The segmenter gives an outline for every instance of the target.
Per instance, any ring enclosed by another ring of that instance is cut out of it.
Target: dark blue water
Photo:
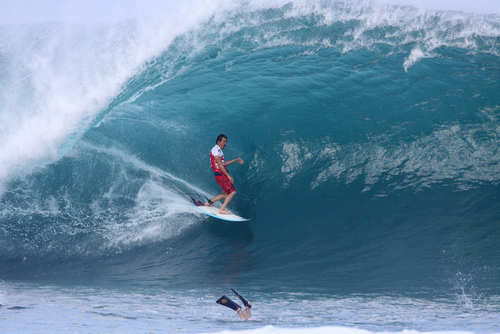
[[[74,85],[98,81],[99,94],[87,88],[77,92],[75,111],[68,117],[59,106],[72,103],[72,90],[40,90],[36,83],[41,74],[55,81],[56,60],[43,74],[44,67],[23,66],[32,78],[25,93],[35,89],[42,98],[10,98],[6,82],[2,82],[2,117],[6,119],[4,135],[3,193],[0,202],[0,279],[15,282],[151,289],[199,289],[216,293],[230,285],[250,287],[254,294],[279,293],[309,293],[324,296],[397,296],[469,303],[473,300],[490,310],[500,294],[500,60],[500,17],[453,12],[423,12],[410,7],[363,6],[334,2],[264,8],[247,6],[217,14],[156,47],[149,57],[134,58],[134,66],[112,80],[92,71],[92,78],[64,78]],[[183,192],[208,198],[220,193],[211,173],[208,154],[220,132],[228,136],[225,159],[242,157],[246,164],[229,166],[238,194],[228,208],[252,221],[235,225],[200,215]],[[80,29],[116,29],[112,27],[89,28],[43,25],[47,32],[35,32],[25,27],[16,27],[40,42],[40,58],[50,58],[46,39],[61,38],[62,31],[81,34]],[[6,45],[8,28],[3,27],[1,57],[11,64],[10,77],[17,75],[15,62]],[[128,58],[130,50],[109,46],[103,52]],[[443,328],[494,331],[494,327],[447,326]],[[29,122],[29,118],[47,120],[47,128]],[[98,43],[88,31],[82,44]],[[134,23],[123,23],[137,36]],[[410,324],[385,329],[416,328]],[[430,323],[424,330],[443,329]],[[73,53],[66,50],[63,56],[71,60]],[[21,142],[24,152],[10,142]],[[43,132],[30,142],[29,135]],[[106,79],[119,88],[108,88]]]

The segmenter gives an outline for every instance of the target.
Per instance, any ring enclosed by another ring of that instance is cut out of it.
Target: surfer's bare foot
[[[214,205],[207,202],[205,202],[204,205],[210,207],[214,207]]]
[[[220,209],[222,210],[219,211],[219,214],[226,214],[230,215],[231,213],[225,210]]]

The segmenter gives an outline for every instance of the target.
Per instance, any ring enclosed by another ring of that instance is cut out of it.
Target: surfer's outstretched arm
[[[225,162],[226,166],[235,163],[233,162],[237,162],[242,165],[243,163],[244,165],[244,161],[240,158],[236,158],[238,159],[235,159]]]

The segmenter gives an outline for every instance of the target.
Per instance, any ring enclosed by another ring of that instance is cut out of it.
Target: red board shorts
[[[223,191],[226,195],[229,195],[231,193],[236,191],[234,186],[227,177],[223,174],[221,175],[215,175],[216,182],[220,185]]]

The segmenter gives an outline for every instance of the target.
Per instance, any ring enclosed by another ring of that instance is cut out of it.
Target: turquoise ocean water
[[[500,16],[419,9],[411,6],[383,5],[367,1],[303,1],[270,3],[241,2],[202,7],[188,20],[158,19],[86,24],[41,23],[0,26],[0,327],[10,333],[52,332],[101,333],[195,333],[248,330],[255,332],[315,331],[328,333],[468,331],[478,333],[500,333]],[[226,159],[242,157],[246,164],[229,166],[238,193],[228,209],[252,220],[234,225],[205,216],[192,206],[185,192],[200,199],[220,193],[210,170],[208,154],[220,132],[227,135]],[[230,296],[232,286],[254,304],[252,321],[242,323],[233,311],[214,303],[223,294]]]

